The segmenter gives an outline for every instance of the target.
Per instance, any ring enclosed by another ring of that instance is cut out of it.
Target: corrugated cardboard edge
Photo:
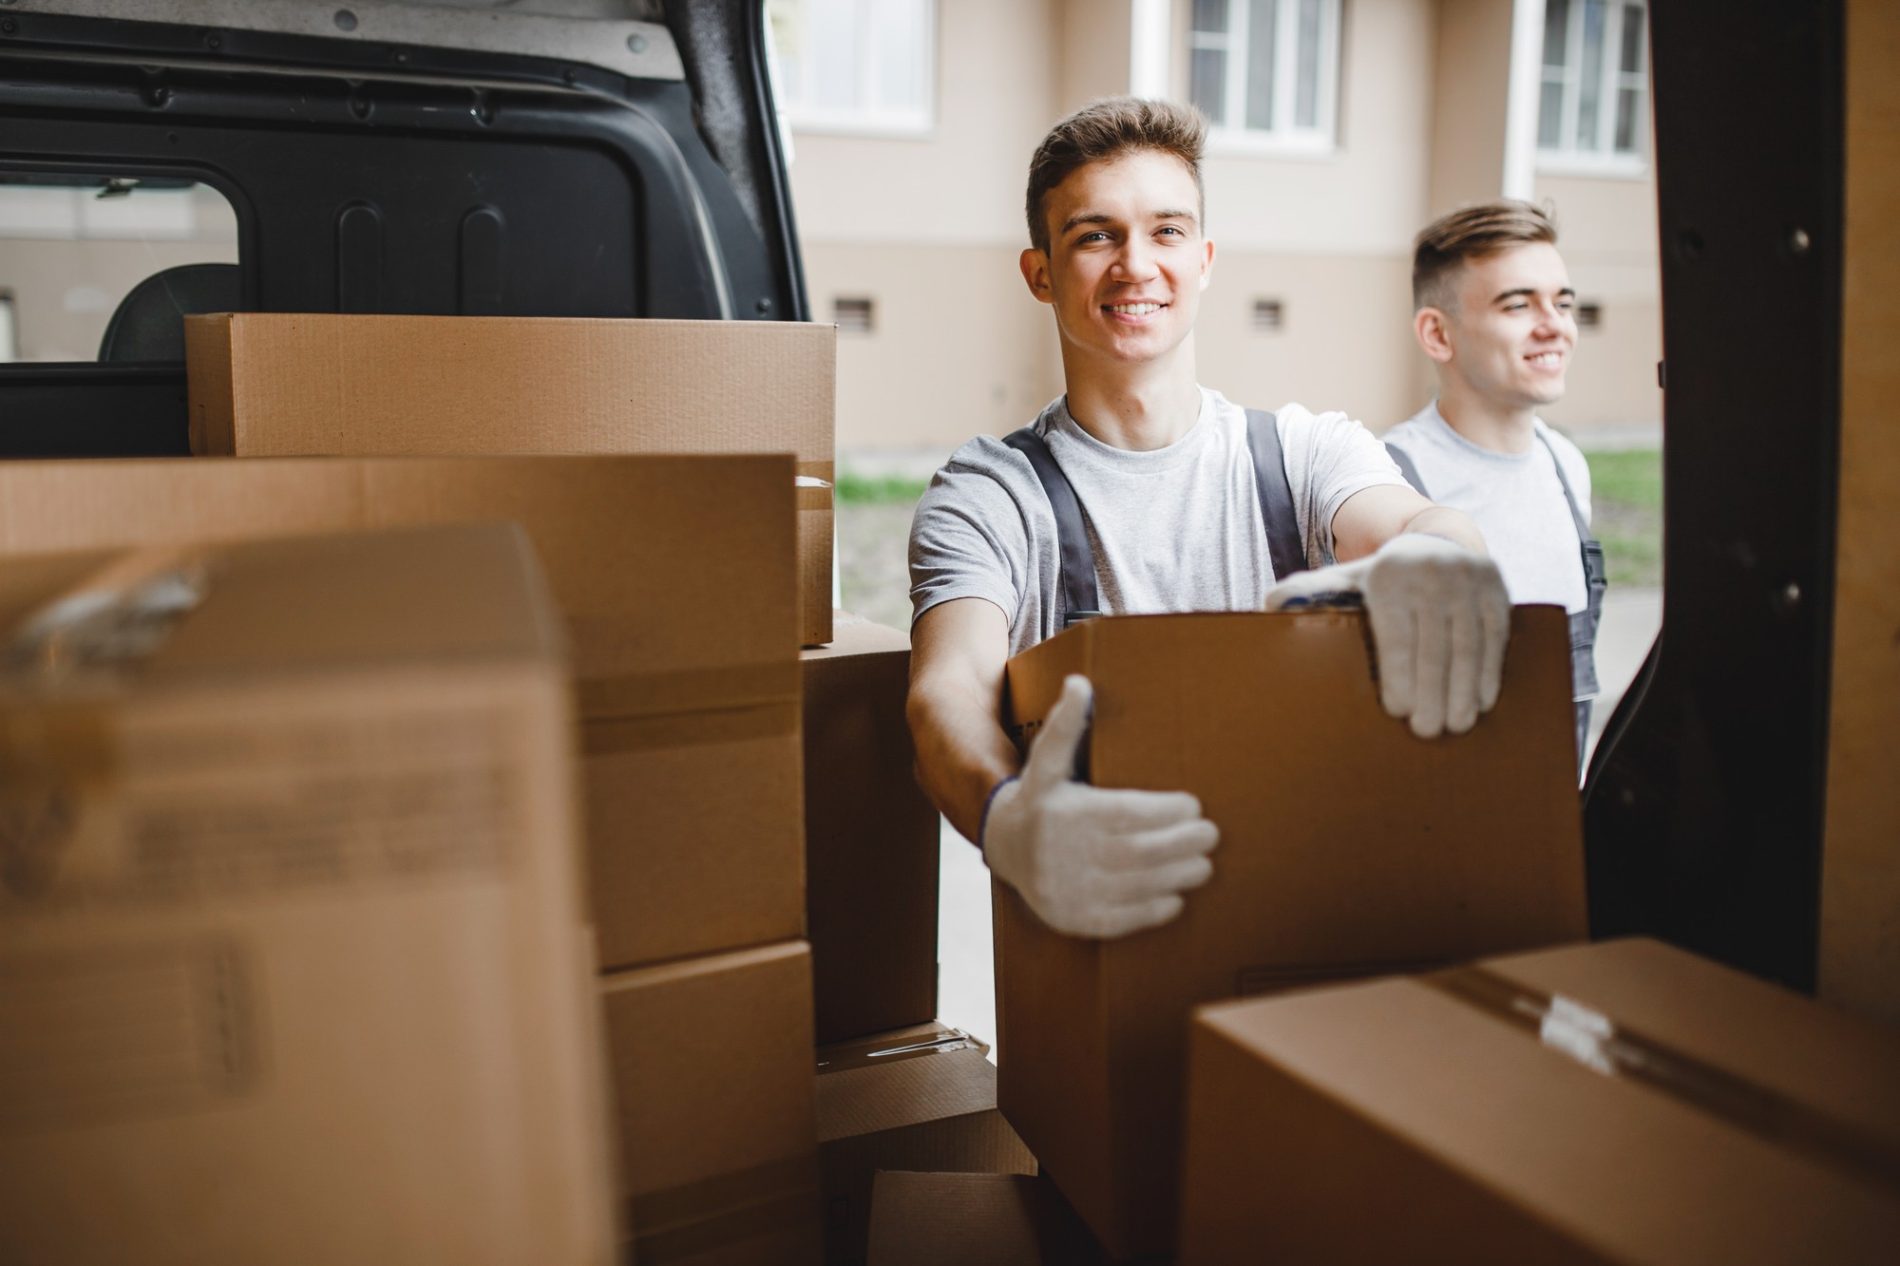
[[[235,437],[233,429],[235,391],[232,342],[235,337],[235,324],[231,314],[187,315],[184,321],[188,394],[188,424],[189,450],[194,456],[227,455],[235,451]]]

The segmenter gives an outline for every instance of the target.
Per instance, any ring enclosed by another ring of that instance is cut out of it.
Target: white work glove
[[[1511,603],[1495,562],[1450,540],[1421,533],[1397,535],[1369,557],[1297,574],[1267,593],[1266,611],[1326,605],[1342,594],[1362,595],[1377,660],[1382,705],[1390,716],[1409,719],[1412,732],[1424,738],[1469,731],[1480,713],[1493,708],[1499,695]]]
[[[1178,915],[1185,904],[1181,893],[1207,882],[1213,871],[1207,855],[1218,841],[1218,829],[1201,815],[1199,800],[1189,793],[1097,788],[1073,779],[1076,752],[1087,727],[1093,690],[1087,678],[1071,674],[1032,749],[1022,773],[993,792],[978,835],[991,872],[1015,888],[1044,923],[1059,932],[1081,937],[1114,938],[1165,923]]]

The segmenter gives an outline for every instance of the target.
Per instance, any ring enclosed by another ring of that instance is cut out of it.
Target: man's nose
[[[1145,241],[1138,237],[1130,237],[1117,254],[1115,262],[1115,273],[1118,279],[1143,280],[1153,276],[1155,271],[1155,260],[1153,252]]]

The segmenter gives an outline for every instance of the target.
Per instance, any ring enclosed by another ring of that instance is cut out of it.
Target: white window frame
[[[1277,125],[1270,129],[1246,127],[1247,51],[1251,10],[1250,0],[1229,0],[1227,31],[1219,34],[1194,29],[1191,3],[1187,20],[1190,83],[1183,99],[1192,100],[1192,54],[1195,49],[1227,53],[1224,118],[1242,120],[1241,125],[1217,124],[1209,129],[1209,150],[1232,154],[1329,156],[1337,151],[1336,127],[1343,0],[1321,0],[1315,124],[1305,129],[1291,125],[1297,106],[1299,0],[1277,0],[1272,113]]]
[[[1575,140],[1581,97],[1585,0],[1570,0],[1563,67],[1555,71],[1543,62],[1542,36],[1538,44],[1539,86],[1539,136],[1542,130],[1542,87],[1552,83],[1562,84],[1562,105],[1558,148],[1545,148],[1540,142],[1536,156],[1537,171],[1557,175],[1616,176],[1638,178],[1647,176],[1651,97],[1648,75],[1650,54],[1646,28],[1641,47],[1641,69],[1631,74],[1621,70],[1623,24],[1626,7],[1633,0],[1606,0],[1607,6],[1602,63],[1600,73],[1596,147],[1579,149]],[[1621,89],[1635,88],[1641,92],[1638,128],[1641,149],[1633,154],[1614,149],[1616,118]],[[1640,1],[1646,15],[1649,0]]]
[[[766,25],[769,66],[773,67],[774,93],[782,123],[796,133],[879,138],[925,139],[934,135],[936,124],[937,55],[939,10],[938,0],[918,0],[923,9],[921,46],[917,51],[922,87],[922,106],[912,111],[859,105],[849,109],[821,109],[787,101],[781,88],[784,79],[775,69],[786,53],[773,46],[769,16]],[[856,67],[860,101],[870,99],[874,88],[875,59],[861,56]],[[801,82],[810,82],[813,71],[814,51],[806,47]],[[879,0],[854,0],[860,11],[873,7]]]

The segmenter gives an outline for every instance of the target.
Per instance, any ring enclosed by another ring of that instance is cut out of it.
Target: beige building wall
[[[1015,258],[1027,241],[1020,202],[1028,157],[1051,121],[1088,100],[1128,89],[1132,0],[939,0],[936,124],[931,136],[897,140],[797,132],[791,178],[815,320],[831,320],[839,297],[871,299],[874,329],[840,337],[839,449],[947,452],[972,434],[1013,430],[1061,390],[1059,351],[1049,315],[1020,282]],[[1410,341],[1409,260],[1413,233],[1445,204],[1497,195],[1503,174],[1503,108],[1510,54],[1511,0],[1348,0],[1343,9],[1337,148],[1327,155],[1266,155],[1214,141],[1203,167],[1217,264],[1197,330],[1202,380],[1244,403],[1272,408],[1287,401],[1348,411],[1378,430],[1409,415],[1431,394],[1431,368]],[[1549,415],[1572,432],[1656,424],[1662,413],[1654,376],[1659,344],[1653,184],[1648,180],[1539,176],[1536,195],[1558,203],[1566,256],[1583,297],[1602,305],[1603,326],[1583,334],[1570,396]],[[1173,64],[1178,96],[1185,96],[1188,2],[1176,0]],[[1280,304],[1280,329],[1255,329],[1255,301]]]
[[[1557,220],[1560,247],[1581,303],[1599,305],[1600,325],[1580,330],[1565,400],[1543,412],[1549,421],[1586,440],[1592,433],[1652,429],[1661,425],[1663,403],[1655,366],[1662,359],[1659,254],[1654,176],[1563,176],[1539,173],[1535,197],[1552,205]]]

